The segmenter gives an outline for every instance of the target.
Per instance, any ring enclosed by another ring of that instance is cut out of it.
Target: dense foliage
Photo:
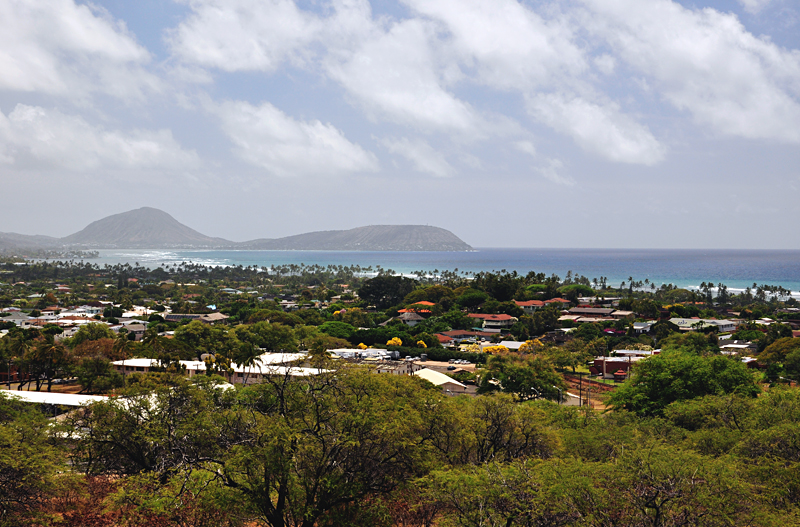
[[[37,409],[0,395],[0,525],[131,526],[486,526],[763,526],[800,524],[800,390],[787,384],[800,375],[800,348],[789,327],[795,303],[783,288],[758,285],[734,296],[721,284],[704,283],[698,292],[628,279],[618,287],[570,273],[563,279],[538,273],[420,271],[406,278],[384,269],[309,266],[205,268],[191,263],[149,270],[138,265],[101,268],[87,263],[44,262],[1,266],[0,307],[15,306],[28,313],[86,303],[103,311],[69,338],[54,324],[24,330],[11,323],[0,326],[0,371],[14,368],[24,375],[16,386],[52,391],[64,378],[78,383],[84,393],[110,393],[119,396],[51,420]],[[478,396],[449,397],[418,377],[368,374],[367,367],[331,363],[325,350],[362,345],[443,360],[467,358],[480,366],[475,373],[460,371],[454,377],[477,384]],[[608,412],[558,405],[573,372],[586,373],[587,360],[622,349],[649,349],[657,344],[663,353],[636,363],[628,380],[612,390],[605,402]],[[579,295],[618,296],[619,307],[658,321],[647,334],[635,334],[631,319],[579,324],[563,341],[555,340],[554,329],[571,327],[556,304],[525,312],[514,300],[580,299]],[[329,370],[316,377],[268,377],[262,384],[232,387],[224,382],[234,363],[251,365],[261,353],[309,350],[311,363]],[[723,317],[733,308],[746,321],[732,337],[754,341],[753,353],[767,370],[749,369],[736,357],[722,356],[714,330],[681,334],[668,317]],[[506,314],[517,319],[507,332],[494,338],[526,341],[518,351],[495,345],[484,354],[477,343],[463,350],[442,348],[437,333],[473,330],[478,322],[468,314]],[[157,359],[164,372],[119,376],[109,362],[139,356]],[[143,337],[107,328],[135,304],[156,311],[137,320],[146,327]],[[166,312],[196,314],[219,312],[230,317],[224,325],[164,320]],[[209,375],[184,378],[177,360],[205,360]],[[400,311],[424,315],[412,327],[399,320]],[[767,315],[778,321],[767,326],[754,320]]]

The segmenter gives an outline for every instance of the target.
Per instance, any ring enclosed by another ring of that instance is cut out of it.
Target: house
[[[219,322],[225,323],[230,317],[221,313],[211,313],[201,316],[199,320],[205,323],[210,324],[221,323]]]
[[[616,311],[611,308],[578,307],[576,307],[569,310],[569,315],[578,315],[585,318],[587,317],[594,318],[608,318]]]
[[[478,319],[482,321],[482,326],[485,330],[499,332],[504,329],[508,329],[516,323],[518,319],[507,314],[468,314],[470,318]]]
[[[555,304],[559,305],[564,309],[568,308],[571,303],[568,299],[558,298],[554,298],[544,301],[545,306],[553,305]]]
[[[306,353],[267,353],[260,356],[255,362],[253,366],[242,366],[234,363],[230,364],[233,371],[230,375],[230,382],[251,384],[261,382],[266,376],[287,376],[300,377],[320,374],[328,370],[290,366],[295,362],[306,359]],[[146,373],[160,370],[160,363],[154,359],[140,358],[133,358],[120,361],[113,361],[112,365],[116,371],[124,375],[132,373]],[[181,367],[189,377],[206,373],[206,363],[202,361],[178,361]]]
[[[10,316],[2,317],[0,320],[13,323],[17,326],[22,326],[24,322],[28,321],[31,317],[26,314],[19,312],[12,312]]]
[[[179,322],[184,319],[187,319],[191,321],[196,320],[209,324],[213,324],[226,321],[230,317],[221,313],[197,314],[165,313],[163,316],[165,321],[172,322]]]
[[[515,301],[515,304],[522,309],[524,313],[530,315],[535,311],[545,306],[545,302],[538,300],[530,300],[526,301]]]
[[[629,371],[634,363],[646,358],[642,356],[620,356],[616,357],[597,357],[594,361],[593,366],[590,367],[590,373],[601,376],[605,379],[614,379],[615,373],[621,370],[626,373]]]
[[[738,340],[733,340],[720,345],[720,350],[722,354],[758,353],[758,343]]]
[[[640,335],[649,333],[654,323],[655,322],[633,322],[633,330],[636,335]]]
[[[439,341],[441,345],[445,347],[449,347],[455,345],[455,341],[453,338],[446,335],[440,334],[438,333],[434,335]]]
[[[376,373],[381,374],[406,375],[413,375],[425,367],[417,361],[393,360],[391,361],[383,361],[379,362],[375,369]]]
[[[452,394],[465,393],[467,389],[465,385],[444,374],[427,368],[423,368],[415,373],[414,375],[427,381],[441,388],[444,392]]]
[[[668,321],[678,326],[681,331],[694,331],[703,329],[712,326],[717,328],[718,332],[730,332],[735,331],[737,325],[734,321],[728,320],[706,319],[692,318],[688,319],[682,318],[672,318]]]
[[[139,341],[144,337],[145,332],[147,328],[144,324],[129,324],[124,327],[128,330],[128,334],[134,334],[134,340]]]
[[[495,337],[496,333],[472,331],[466,330],[451,330],[449,331],[441,332],[437,334],[452,339],[456,345],[464,341],[472,341],[472,342],[483,339]]]
[[[400,314],[397,318],[410,327],[414,327],[415,326],[424,320],[424,318],[418,314],[414,312],[405,312]]]
[[[618,320],[625,319],[634,319],[636,314],[632,311],[616,310],[611,313],[611,318]]]

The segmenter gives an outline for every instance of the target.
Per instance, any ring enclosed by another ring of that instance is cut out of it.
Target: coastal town
[[[82,393],[93,390],[85,385],[121,387],[115,374],[146,373],[174,367],[188,375],[220,373],[230,382],[260,382],[266,374],[312,375],[323,370],[310,367],[312,348],[329,360],[358,364],[371,372],[419,375],[451,394],[476,393],[488,357],[507,354],[547,355],[562,375],[585,374],[587,380],[626,381],[635,362],[660,352],[659,342],[673,334],[683,339],[689,333],[711,335],[720,353],[734,357],[758,372],[783,367],[779,375],[791,380],[795,372],[776,362],[757,358],[775,340],[800,336],[800,310],[788,292],[758,287],[724,303],[712,295],[665,286],[655,292],[634,284],[627,288],[595,290],[586,284],[561,282],[555,277],[480,275],[470,279],[451,276],[430,279],[427,286],[408,278],[384,275],[371,278],[351,276],[353,284],[342,283],[335,273],[298,271],[302,279],[281,280],[277,274],[258,271],[256,280],[207,280],[192,276],[193,282],[154,279],[145,271],[107,270],[69,281],[16,281],[13,264],[2,273],[12,280],[2,283],[0,322],[6,349],[25,349],[45,343],[63,349],[60,361],[49,361],[45,369],[24,354],[3,353],[2,384],[51,389],[54,382]],[[112,384],[74,375],[86,358],[87,343],[91,343],[95,372],[116,379]],[[279,345],[263,346],[250,329],[259,324],[285,331]],[[498,299],[494,291],[479,284],[504,280],[518,289]],[[236,346],[251,346],[246,356],[226,355],[224,339],[236,339]],[[579,396],[561,389],[560,400],[570,402]],[[552,398],[552,390],[543,389],[540,396]],[[484,390],[503,386],[483,384]]]
[[[337,266],[207,267],[195,264],[156,267],[45,261],[7,261],[0,269],[0,410],[6,433],[27,435],[4,451],[0,464],[27,472],[25,485],[15,487],[14,518],[48,514],[67,525],[82,525],[87,513],[104,521],[98,525],[199,524],[202,516],[227,525],[302,525],[289,519],[300,511],[313,516],[313,526],[343,513],[339,499],[360,505],[376,499],[386,511],[387,525],[428,525],[431,518],[458,518],[457,500],[478,499],[534,459],[546,471],[517,480],[510,492],[527,496],[533,484],[559,488],[565,462],[581,475],[562,490],[565,504],[543,501],[543,515],[564,514],[574,522],[607,509],[580,496],[620,496],[634,504],[639,486],[670,484],[697,508],[709,503],[688,470],[699,470],[694,455],[704,458],[703,481],[749,488],[724,499],[724,514],[746,520],[745,506],[767,516],[793,510],[794,500],[777,505],[763,501],[760,492],[782,489],[790,467],[729,477],[719,472],[793,457],[779,445],[755,439],[765,434],[779,434],[800,417],[800,307],[789,291],[779,286],[755,285],[734,296],[722,283],[691,290],[630,279],[615,287],[571,272],[564,278],[546,274],[426,272],[404,277],[387,270]],[[657,475],[615,464],[621,447],[640,456],[659,454]],[[58,473],[71,472],[84,497],[65,505]],[[336,500],[300,489],[347,477],[358,485],[335,484],[330,491]],[[623,515],[632,521],[651,510],[626,505]],[[218,501],[194,502],[186,492],[213,493]],[[451,476],[477,474],[479,479],[455,486]],[[121,492],[134,493],[125,504],[108,501]],[[675,437],[661,438],[654,425],[670,427]],[[492,514],[507,515],[500,502],[492,502]],[[296,493],[292,500],[280,502],[281,493]],[[21,466],[15,459],[42,460]]]

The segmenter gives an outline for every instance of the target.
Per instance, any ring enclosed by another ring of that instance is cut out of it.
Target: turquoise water
[[[524,274],[530,271],[554,273],[563,278],[568,271],[592,278],[607,277],[609,285],[618,286],[621,281],[646,279],[657,284],[671,283],[681,287],[697,287],[702,282],[724,283],[731,289],[742,289],[755,283],[782,286],[795,292],[800,291],[800,251],[754,250],[647,250],[615,249],[515,249],[485,248],[470,252],[389,252],[319,251],[227,251],[161,250],[102,250],[98,259],[91,261],[98,264],[137,263],[149,267],[185,262],[218,266],[236,265],[266,267],[289,264],[379,266],[400,273],[409,273],[420,270],[498,271],[503,269]]]

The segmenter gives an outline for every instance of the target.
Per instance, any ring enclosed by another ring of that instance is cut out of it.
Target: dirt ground
[[[50,391],[53,393],[76,394],[80,392],[81,388],[77,381],[73,381],[66,384],[53,384]],[[20,391],[35,391],[35,382],[31,382],[23,385]],[[11,390],[16,392],[19,385],[17,382],[12,382]],[[0,385],[0,389],[4,390],[8,390],[8,384],[4,384]],[[40,391],[47,392],[47,384],[44,383]]]

